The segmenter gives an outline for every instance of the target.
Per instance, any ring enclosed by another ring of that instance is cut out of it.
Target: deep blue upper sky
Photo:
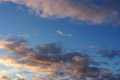
[[[96,25],[82,24],[78,22],[77,23],[73,21],[71,23],[71,20],[67,18],[63,19],[46,19],[40,18],[40,17],[33,14],[31,14],[27,11],[22,11],[19,9],[17,9],[18,5],[11,3],[1,3],[0,6],[0,34],[3,35],[7,35],[9,34],[17,36],[20,35],[25,35],[29,37],[31,41],[35,43],[36,44],[41,43],[39,44],[43,44],[55,41],[62,41],[67,47],[74,48],[83,48],[91,45],[95,45],[104,46],[104,45],[107,47],[120,49],[119,48],[120,42],[119,44],[120,38],[120,30],[118,25],[117,28],[111,25],[101,25],[103,24]],[[57,30],[59,30],[65,33],[69,33],[73,35],[70,37],[65,36],[61,36],[56,33]]]

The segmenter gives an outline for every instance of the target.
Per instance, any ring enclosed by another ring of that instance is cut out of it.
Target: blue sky
[[[34,47],[39,44],[39,45],[43,45],[47,46],[45,44],[61,42],[60,45],[62,42],[62,48],[66,51],[70,52],[71,51],[78,52],[89,55],[91,57],[99,64],[101,69],[106,69],[106,68],[111,71],[119,73],[118,69],[120,65],[115,65],[115,63],[119,63],[120,51],[120,40],[119,15],[119,7],[120,7],[117,2],[118,0],[115,1],[113,0],[106,4],[107,0],[103,1],[99,1],[94,4],[93,5],[94,0],[87,1],[82,1],[75,0],[65,1],[65,2],[53,0],[53,2],[45,2],[42,0],[36,0],[39,2],[38,3],[26,0],[18,1],[20,0],[0,0],[1,1],[0,6],[0,38],[2,43],[2,40],[4,43],[4,40],[7,46],[7,41],[9,42],[9,38],[14,37],[21,37],[26,40],[25,43],[30,43],[29,47]],[[8,45],[6,50],[6,48],[0,47],[1,49],[0,53],[1,57],[5,56],[5,55],[10,57],[12,52],[14,57],[14,54],[16,57],[17,52],[10,50],[8,50]],[[3,80],[3,75],[11,77],[14,80],[21,77],[14,78],[12,73],[10,74],[6,72],[6,74],[0,74],[2,75],[0,80]],[[50,5],[54,4],[55,3],[60,6],[62,2],[63,4],[64,2],[63,7],[65,7],[66,11],[58,6],[54,5],[53,7],[57,7],[49,9]],[[0,70],[4,70],[7,68],[11,67],[9,64],[6,68],[4,63],[4,65],[1,64]],[[40,78],[34,80],[43,80],[41,79],[43,78],[38,75],[40,74],[34,73],[33,75],[35,76],[39,76]],[[31,73],[26,74],[25,72],[24,75],[26,75],[25,80],[28,80],[29,75],[27,74],[32,74],[32,70]],[[109,65],[101,64],[104,62],[109,63]],[[19,40],[13,40],[14,43],[18,42],[19,43]],[[114,48],[117,53],[118,54],[112,52]],[[12,69],[13,69],[18,67],[12,65]],[[98,11],[94,6],[94,5],[98,6]],[[17,69],[22,72],[22,71],[24,71],[19,68]],[[47,6],[38,6],[43,4]],[[0,46],[4,46],[1,42]],[[73,80],[74,80],[78,77],[74,77]],[[88,8],[86,4],[90,4],[88,6]],[[107,53],[109,55],[103,55]],[[111,55],[115,57],[111,58]],[[12,79],[4,79],[6,80],[10,80]],[[113,4],[110,2],[115,2]],[[24,42],[25,41],[20,41],[20,42]],[[110,6],[110,5],[114,5],[112,6],[114,7]],[[72,9],[76,9],[75,11]],[[111,79],[109,78],[109,80],[113,80]],[[102,6],[103,8],[99,7]],[[22,74],[17,73],[20,75]],[[97,80],[98,78],[94,79]],[[58,9],[60,10],[55,10]],[[21,63],[16,63],[19,64]],[[14,73],[15,69],[13,72]]]

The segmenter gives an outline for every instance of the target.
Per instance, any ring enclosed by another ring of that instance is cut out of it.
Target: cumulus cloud
[[[63,32],[59,30],[55,31],[60,35],[63,36],[72,37],[72,34],[63,33]]]
[[[93,71],[92,69],[94,68],[90,67],[89,68],[89,64],[88,57],[83,55],[84,54],[73,52],[74,53],[69,53],[63,54],[62,49],[61,47],[56,44],[58,43],[54,43],[43,45],[38,45],[33,49],[28,47],[28,43],[24,40],[18,39],[8,39],[0,42],[0,48],[7,52],[11,53],[14,55],[12,56],[1,56],[0,58],[0,62],[7,66],[24,67],[32,69],[33,71],[42,72],[46,72],[46,75],[63,76],[74,78],[73,77],[79,78],[79,77],[84,75],[85,76],[93,76],[98,75],[99,69],[95,68],[97,70]],[[91,74],[92,70],[94,73]]]
[[[8,1],[18,4],[27,6],[27,7],[33,11],[35,11],[36,14],[43,18],[64,18],[69,17],[73,19],[77,19],[77,20],[85,22],[89,22],[93,24],[98,24],[105,23],[107,20],[107,23],[113,21],[113,22],[115,21],[119,22],[119,10],[120,6],[119,8],[120,3],[119,0],[0,0],[2,2],[7,2],[5,1],[9,2]]]
[[[34,48],[30,48],[27,41],[26,41],[22,39],[16,38],[14,39],[7,39],[0,42],[0,49],[2,49],[7,52],[13,54],[10,56],[0,56],[0,63],[5,65],[7,66],[11,66],[19,68],[23,68],[21,67],[27,68],[36,73],[38,74],[34,77],[35,79],[33,80],[37,80],[39,79],[43,80],[47,79],[49,80],[53,80],[56,78],[63,79],[61,80],[68,79],[72,79],[76,80],[88,77],[94,78],[98,79],[101,74],[101,69],[97,67],[93,67],[89,66],[92,65],[94,61],[92,60],[91,59],[88,55],[77,52],[70,52],[66,53],[63,51],[61,46],[56,43],[54,43],[43,45],[38,45]],[[18,76],[24,78],[26,77],[20,74],[16,76]],[[113,78],[115,77],[113,76],[112,76]]]

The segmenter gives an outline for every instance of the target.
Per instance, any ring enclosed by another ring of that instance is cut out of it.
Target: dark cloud
[[[120,80],[120,74],[116,73],[113,73],[106,69],[107,70],[102,70],[102,75],[101,73],[102,78],[112,80]]]
[[[103,69],[102,71],[101,69],[101,73],[99,77],[97,78],[93,78],[89,80],[120,80],[120,74],[111,72],[111,71],[107,69]]]
[[[94,66],[95,67],[91,67],[90,65],[94,65],[98,63],[93,60],[93,59],[86,54],[84,54],[77,52],[64,52],[62,46],[56,43],[52,43],[44,45],[38,45],[34,48],[30,48],[27,41],[26,41],[22,39],[17,38],[13,39],[10,39],[4,40],[0,42],[0,49],[2,49],[7,52],[13,54],[12,56],[1,56],[0,58],[0,62],[4,62],[1,64],[17,67],[21,67],[28,68],[35,72],[44,80],[48,78],[50,80],[54,80],[55,78],[64,79],[70,79],[79,80],[80,78],[84,80],[85,80],[86,77],[94,78],[98,79],[100,75],[104,78],[106,78],[106,76],[100,74],[103,74],[102,69],[99,68]],[[109,74],[111,75],[110,78],[114,78],[113,73]],[[44,76],[41,76],[40,75],[42,75],[45,73]],[[109,78],[108,76],[107,78]]]
[[[120,57],[120,50],[113,49],[113,50],[106,49],[102,49],[97,52],[97,53],[103,56],[104,57],[109,58],[107,59],[112,59],[116,57]]]

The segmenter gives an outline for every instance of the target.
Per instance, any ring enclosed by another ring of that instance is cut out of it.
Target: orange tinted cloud
[[[11,77],[3,75],[2,76],[1,74],[0,79],[5,80],[12,80]]]
[[[87,55],[76,52],[72,52],[64,53],[63,54],[62,47],[56,43],[54,43],[43,45],[38,45],[34,48],[32,48],[28,47],[28,42],[25,41],[25,40],[17,38],[13,39],[7,39],[0,42],[0,49],[1,49],[11,54],[12,54],[12,56],[8,55],[9,56],[0,56],[0,63],[5,65],[6,66],[10,66],[18,68],[25,68],[30,70],[30,72],[35,72],[36,74],[34,78],[37,80],[38,78],[42,80],[47,79],[45,78],[53,79],[57,78],[62,79],[70,79],[68,78],[74,79],[78,79],[87,77],[96,78],[100,75],[101,75],[101,69],[100,69],[96,67],[91,67],[89,66],[93,63],[95,64],[94,60],[90,60],[92,59]],[[51,54],[53,55],[50,55]]]

